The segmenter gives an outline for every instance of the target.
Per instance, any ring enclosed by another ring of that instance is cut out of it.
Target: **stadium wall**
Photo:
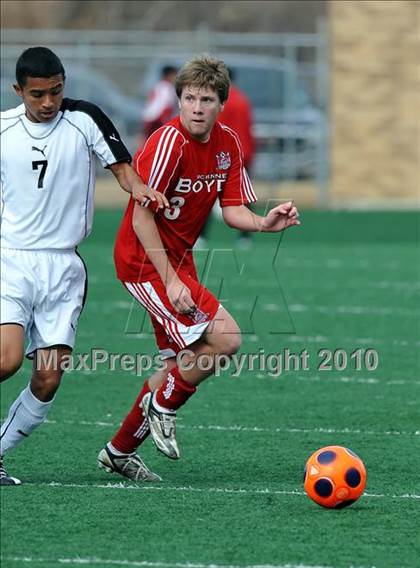
[[[331,205],[365,206],[370,205],[408,206],[414,204],[420,205],[420,1],[393,1],[334,1],[329,3],[331,63],[331,184],[330,193]]]

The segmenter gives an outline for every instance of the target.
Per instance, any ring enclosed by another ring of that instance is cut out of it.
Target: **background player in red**
[[[235,83],[235,73],[232,68],[228,68],[229,75],[231,82],[228,99],[218,117],[218,121],[235,131],[239,138],[242,147],[244,167],[250,172],[251,170],[256,147],[255,140],[253,134],[253,113],[251,103],[247,96]]]
[[[150,432],[158,449],[172,459],[178,459],[180,454],[175,435],[175,413],[194,393],[199,383],[212,374],[214,366],[204,371],[197,363],[198,356],[206,355],[213,362],[218,355],[231,356],[238,351],[241,343],[240,329],[233,318],[198,280],[191,251],[215,202],[219,198],[225,223],[239,230],[277,232],[299,224],[297,210],[291,202],[274,207],[264,218],[255,214],[245,206],[257,200],[244,166],[241,147],[237,136],[231,129],[218,122],[217,118],[228,96],[230,81],[224,62],[205,56],[192,59],[177,74],[176,91],[179,99],[180,115],[152,135],[141,152],[134,157],[136,170],[149,187],[165,194],[172,207],[164,213],[153,207],[142,207],[130,200],[117,236],[115,251],[116,274],[129,291],[148,311],[152,319],[161,356],[166,360],[166,369],[158,371],[146,381],[130,412],[114,437],[100,452],[98,458],[99,466],[135,480],[157,480],[134,452]]]
[[[160,79],[149,93],[143,113],[143,133],[146,139],[156,130],[162,126],[176,115],[177,109],[177,99],[174,85],[177,72],[177,70],[174,66],[168,65],[162,68]]]
[[[248,172],[252,172],[252,164],[256,147],[256,143],[253,134],[253,114],[251,102],[243,91],[234,83],[235,79],[235,73],[232,68],[228,68],[229,76],[231,82],[228,99],[218,117],[218,121],[232,129],[237,135],[242,146],[244,167]],[[247,249],[250,245],[250,233],[245,231],[241,231],[239,239],[240,246]],[[211,220],[211,216],[202,231],[201,238],[206,238]],[[205,242],[201,241],[203,246]]]

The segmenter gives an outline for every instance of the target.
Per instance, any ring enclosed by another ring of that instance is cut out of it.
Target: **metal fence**
[[[310,180],[316,184],[319,204],[326,204],[329,173],[328,122],[329,95],[327,33],[321,23],[316,34],[215,33],[205,28],[192,32],[160,32],[130,31],[2,29],[1,72],[1,109],[9,108],[20,102],[13,93],[14,71],[15,63],[22,50],[32,45],[45,45],[54,50],[62,59],[67,75],[66,95],[73,98],[84,98],[98,104],[109,114],[125,137],[131,150],[135,149],[141,127],[141,112],[147,93],[157,78],[161,65],[173,63],[179,65],[193,55],[204,52],[219,56],[230,66],[239,70],[237,84],[248,93],[254,108],[254,133],[258,145],[252,173],[253,177],[276,185],[281,181]]]

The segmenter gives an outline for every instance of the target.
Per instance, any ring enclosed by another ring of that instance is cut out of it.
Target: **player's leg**
[[[167,432],[174,445],[169,451],[170,457],[179,458],[179,453],[174,436],[174,409],[181,407],[196,390],[196,385],[212,373],[213,368],[203,371],[194,367],[195,358],[206,353],[210,358],[217,353],[224,353],[229,356],[236,352],[240,344],[240,331],[234,319],[224,310],[219,310],[219,302],[203,287],[198,282],[188,281],[199,307],[198,312],[192,316],[179,316],[177,321],[174,312],[170,313],[171,307],[164,289],[157,283],[141,285],[127,285],[127,289],[148,310],[151,315],[161,355],[167,357],[167,368],[163,371],[158,371],[146,381],[130,412],[115,436],[100,453],[98,457],[107,460],[106,451],[111,452],[116,456],[126,456],[140,445],[149,434],[148,420],[145,415],[150,411],[149,420],[156,407],[150,404],[151,391],[156,391],[162,395],[169,407],[161,407],[161,412],[154,412],[152,420],[159,422],[159,427]],[[185,354],[191,370],[187,373],[190,383],[179,372],[174,355],[188,345],[192,356]],[[158,448],[168,455],[166,448]],[[204,333],[206,338],[200,338]],[[156,402],[157,409],[160,403]],[[213,320],[207,318],[211,315]]]
[[[162,358],[165,364],[165,369],[156,371],[153,375],[146,380],[134,404],[117,432],[99,453],[98,458],[98,466],[110,472],[118,473],[133,480],[155,481],[158,477],[148,470],[135,452],[148,436],[150,431],[147,415],[143,408],[142,403],[144,397],[160,386],[165,379],[169,371],[176,366],[175,356],[180,347],[176,345],[173,338],[168,334],[169,323],[160,318],[156,318],[156,313],[150,309],[151,305],[142,301],[146,295],[146,291],[140,289],[140,285],[126,285],[127,289],[149,312],[155,332],[156,340]],[[165,295],[165,289],[159,289],[159,294]],[[158,307],[158,313],[162,314],[162,307]],[[171,321],[171,330],[175,327]],[[141,296],[136,292],[141,291]]]
[[[27,257],[27,251],[21,251],[13,249],[1,248],[0,269],[1,274],[0,305],[0,380],[3,381],[12,376],[21,366],[23,361],[25,333],[32,321],[33,300],[36,286],[31,259]]]
[[[108,445],[109,449],[124,454],[132,454],[150,433],[147,419],[144,415],[144,411],[141,405],[142,400],[144,396],[160,387],[164,380],[168,372],[176,366],[175,358],[165,359],[165,369],[159,370],[146,380],[134,404],[117,432]]]
[[[150,429],[157,448],[172,459],[178,459],[180,455],[175,436],[175,425],[176,411],[196,392],[196,385],[213,373],[214,361],[216,354],[231,356],[240,348],[240,331],[235,321],[220,305],[217,299],[191,274],[180,273],[179,276],[183,279],[190,290],[197,307],[193,314],[180,314],[175,311],[167,296],[165,288],[159,279],[148,282],[135,284],[126,284],[127,289],[149,312],[154,320],[159,322],[167,337],[172,343],[173,355],[187,348],[191,354],[189,369],[174,367],[167,372],[163,378],[162,384],[153,394],[147,393],[143,396],[141,404],[148,416]],[[198,357],[206,354],[211,364],[202,369],[197,363]],[[159,348],[163,350],[157,335]]]
[[[68,345],[57,345],[49,348],[41,349],[37,349],[33,362],[33,371],[30,384],[31,393],[42,403],[51,403],[60,385],[63,374],[62,368],[63,362],[68,360],[73,350]]]
[[[0,437],[1,460],[7,451],[14,449],[38,427],[44,422],[53,400],[54,395],[60,383],[62,372],[59,367],[62,356],[69,354],[71,350],[67,347],[59,347],[42,351],[47,363],[52,354],[56,364],[49,363],[40,365],[34,362],[34,368],[31,381],[15,400],[11,406],[7,417],[1,426]],[[0,485],[19,485],[20,481],[7,475],[2,465]]]
[[[31,381],[19,395],[10,408],[9,413],[1,428],[1,454],[3,455],[9,450],[13,449],[43,423],[52,404],[55,393],[59,386],[63,372],[60,367],[63,357],[72,353],[68,346],[55,346],[48,349],[39,350],[36,354],[33,364],[33,371]]]
[[[202,339],[188,348],[182,358],[182,367],[180,373],[184,381],[193,386],[196,386],[208,377],[213,375],[216,356],[225,356],[229,358],[239,350],[241,345],[241,334],[239,326],[227,310],[226,311],[221,305],[216,315],[203,334]],[[200,359],[205,359],[206,364],[203,369],[199,363]]]
[[[175,426],[176,412],[196,391],[198,385],[204,380],[213,374],[216,356],[230,357],[239,350],[241,343],[241,336],[239,328],[235,321],[227,311],[220,307],[216,316],[205,331],[201,340],[189,346],[188,350],[182,355],[182,365],[174,367],[164,376],[161,386],[155,390],[153,394],[146,394],[143,399],[142,404],[148,416],[150,429],[154,442],[159,450],[172,459],[178,459],[180,454],[175,435]],[[205,356],[206,365],[199,365]]]
[[[134,481],[160,481],[162,478],[150,470],[143,461],[136,453],[137,448],[143,443],[150,433],[149,422],[141,404],[145,395],[151,392],[150,381],[155,381],[162,382],[164,371],[157,371],[154,375],[144,382],[143,386],[134,404],[117,432],[113,437],[98,454],[98,466],[110,473],[117,473]],[[168,368],[174,366],[175,363],[168,362]]]
[[[148,311],[152,319],[161,356],[166,357],[175,357],[178,352],[184,348],[197,342],[203,334],[211,321],[217,313],[219,306],[219,301],[194,278],[195,274],[179,274],[185,281],[191,292],[197,307],[193,314],[179,314],[172,305],[167,295],[166,289],[159,277],[143,283],[126,283],[126,288]],[[163,396],[168,396],[169,391],[175,399],[177,409],[196,391],[195,385],[188,384],[179,374],[176,366],[172,364],[165,373],[158,374],[151,380],[151,387],[157,387],[168,381],[169,385]],[[159,417],[153,416],[155,422],[160,420],[163,429],[171,433],[170,439],[174,441],[174,446],[169,452],[171,458],[178,459],[179,453],[173,433],[174,411],[168,411],[168,415]],[[143,391],[138,400],[147,415],[150,407],[149,424],[151,421],[152,407],[149,403],[151,397],[151,393]],[[171,406],[175,407],[174,399]]]
[[[7,249],[1,249],[1,274],[2,278],[1,293],[1,304],[0,313],[1,317],[0,338],[0,377],[2,382],[12,376],[21,366],[23,361],[25,329],[30,325],[32,314],[33,283],[31,265],[22,258],[22,251]],[[8,475],[3,465],[3,456],[4,450],[3,438],[9,424],[19,407],[20,401],[16,399],[10,408],[7,416],[0,429],[0,485],[19,485],[21,481]]]
[[[224,308],[220,307],[215,317],[203,334],[201,339],[188,347],[185,351],[179,353],[177,359],[180,364],[169,369],[166,373],[162,373],[153,384],[154,395],[150,397],[152,407],[160,412],[174,413],[195,393],[197,385],[214,373],[215,360],[217,356],[224,356],[229,358],[239,350],[241,343],[241,336],[239,327],[233,318]],[[205,361],[205,366],[199,363]]]
[[[22,365],[24,353],[25,330],[29,328],[32,318],[33,301],[35,284],[31,263],[26,260],[25,251],[20,251],[13,249],[2,248],[0,269],[1,275],[0,300],[0,380],[3,381],[12,376]]]
[[[29,340],[27,351],[28,358],[33,359],[33,370],[30,383],[20,394],[14,403],[8,418],[2,426],[1,453],[15,447],[44,421],[60,383],[62,375],[61,365],[63,358],[70,356],[75,340],[75,330],[83,305],[85,290],[86,274],[83,263],[74,252],[52,253],[45,251],[23,251],[24,255],[20,260],[31,267],[30,276],[33,287],[29,296],[33,298],[31,309],[31,319],[27,329]]]
[[[150,433],[148,419],[141,404],[144,396],[154,390],[155,386],[161,384],[168,370],[176,366],[175,358],[169,358],[164,361],[165,369],[159,370],[146,380],[133,406],[115,435],[98,454],[98,466],[109,472],[117,473],[135,481],[160,481],[160,477],[148,469],[136,452],[137,448],[143,443]],[[165,341],[164,334],[158,324],[154,323],[156,334],[160,341]]]
[[[14,375],[21,366],[23,361],[24,351],[24,327],[20,324],[2,324],[0,327],[0,380],[1,382]]]
[[[22,325],[18,324],[3,324],[0,328],[0,380],[3,381],[12,376],[20,367],[23,361],[24,345],[24,329]],[[3,424],[0,431],[0,486],[12,485],[20,485],[20,480],[9,475],[3,465],[3,453],[1,437],[3,433]],[[4,424],[11,418],[16,411],[17,405],[16,400],[11,408]]]
[[[85,292],[86,272],[80,259],[75,253],[51,253],[43,251],[22,251],[21,263],[30,268],[29,273],[33,288],[25,297],[33,298],[31,309],[31,317],[26,330],[30,341],[27,351],[27,356],[34,359],[32,376],[30,383],[19,395],[12,405],[7,418],[1,428],[1,455],[14,448],[31,434],[38,426],[44,422],[60,383],[62,375],[61,365],[62,359],[70,354],[75,340],[75,331],[78,318],[82,310]]]

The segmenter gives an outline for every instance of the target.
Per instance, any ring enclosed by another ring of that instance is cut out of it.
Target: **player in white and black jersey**
[[[86,271],[82,260],[76,251],[77,245],[90,233],[92,224],[95,171],[93,160],[95,154],[103,166],[111,170],[122,189],[131,193],[137,201],[157,200],[159,207],[169,206],[165,197],[149,190],[130,166],[131,157],[113,124],[99,108],[85,101],[64,99],[65,72],[60,59],[46,47],[33,47],[24,51],[17,61],[15,90],[24,103],[14,109],[1,113],[1,278],[1,381],[9,378],[21,367],[24,354],[25,334],[28,342],[26,355],[34,360],[32,376],[29,384],[13,403],[1,428],[0,451],[0,485],[18,485],[21,481],[8,475],[3,466],[3,453],[15,447],[45,420],[62,376],[60,365],[61,358],[70,353],[75,341],[75,331],[86,295]],[[157,478],[144,466],[144,478]],[[136,472],[144,465],[136,462]]]

